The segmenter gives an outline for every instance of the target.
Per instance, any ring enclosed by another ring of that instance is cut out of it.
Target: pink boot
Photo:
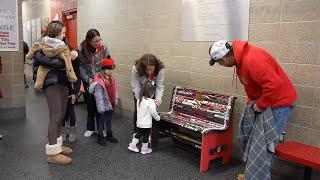
[[[128,149],[134,152],[139,152],[139,150],[136,146],[138,143],[139,141],[140,140],[133,137],[132,142],[129,144]]]
[[[148,148],[148,143],[142,143],[142,145],[141,152],[139,153],[144,154],[148,154],[152,152],[152,149],[150,148]]]

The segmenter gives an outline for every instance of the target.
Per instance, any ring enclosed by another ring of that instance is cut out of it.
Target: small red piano
[[[232,140],[232,124],[231,122],[233,109],[236,98],[237,97],[224,95],[203,91],[182,87],[175,87],[173,90],[169,112],[160,113],[161,119],[158,124],[158,128],[159,134],[165,137],[172,137],[174,140],[184,144],[192,146],[195,148],[200,149],[201,153],[200,162],[200,172],[208,171],[208,167],[211,160],[222,158],[222,163],[224,164],[230,161]]]

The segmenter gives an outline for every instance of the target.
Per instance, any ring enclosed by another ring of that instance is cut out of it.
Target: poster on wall
[[[181,37],[181,41],[215,41],[223,39],[229,41],[234,39],[238,39],[248,41],[249,11],[250,0],[182,0]]]
[[[19,40],[18,29],[19,31],[18,22],[18,9],[17,0],[0,0],[0,5],[1,3],[0,10],[0,51],[19,51]]]

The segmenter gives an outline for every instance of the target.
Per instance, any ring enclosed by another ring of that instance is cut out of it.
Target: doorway
[[[78,49],[77,42],[77,9],[70,9],[72,10],[63,11],[62,14],[62,20],[66,27],[66,37],[67,39],[70,43],[73,50],[77,50]]]

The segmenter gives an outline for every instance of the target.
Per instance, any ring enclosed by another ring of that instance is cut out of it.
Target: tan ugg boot
[[[48,156],[47,161],[47,162],[51,163],[64,165],[69,164],[72,162],[72,159],[62,154],[55,154],[57,155],[52,155]]]
[[[70,154],[74,151],[70,148],[65,146],[61,146],[62,152],[61,153],[66,155],[69,154]]]
[[[69,154],[73,152],[74,151],[70,148],[65,146],[63,146],[63,140],[61,136],[58,138],[57,139],[57,145],[58,143],[61,147],[62,151],[61,153],[67,155],[65,154]]]
[[[61,146],[57,143],[58,144],[51,145],[47,144],[46,147],[46,154],[48,155],[47,160],[47,162],[51,163],[60,164],[68,164],[72,162],[71,158],[68,157],[59,153],[63,152]]]

